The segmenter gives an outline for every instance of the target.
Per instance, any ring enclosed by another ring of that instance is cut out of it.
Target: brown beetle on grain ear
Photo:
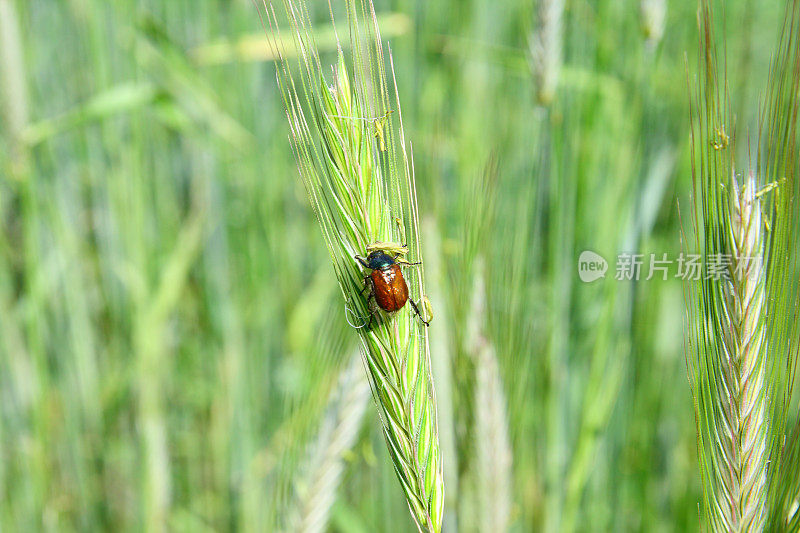
[[[399,265],[408,266],[415,266],[422,263],[411,263],[403,259],[399,260],[380,250],[376,250],[370,253],[366,259],[359,256],[354,256],[364,267],[373,271],[363,279],[369,284],[365,288],[371,286],[372,290],[367,300],[374,299],[380,309],[388,313],[399,311],[409,300],[409,291]],[[413,299],[411,304],[416,314],[425,325],[429,327],[429,321],[425,320]]]

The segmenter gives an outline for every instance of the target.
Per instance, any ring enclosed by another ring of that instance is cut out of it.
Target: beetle
[[[409,299],[409,290],[399,265],[408,266],[415,266],[422,263],[411,263],[388,254],[381,250],[373,250],[366,258],[355,256],[360,264],[372,272],[364,278],[366,284],[364,289],[373,288],[367,300],[374,299],[379,308],[388,313],[396,312],[403,308],[407,302],[410,302],[416,314],[427,327],[431,324],[425,320],[415,302]],[[373,314],[370,318],[370,324],[374,316]]]

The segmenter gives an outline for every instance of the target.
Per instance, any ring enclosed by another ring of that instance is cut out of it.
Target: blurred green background
[[[257,10],[249,0],[0,0],[0,478],[0,531],[137,531],[159,524],[169,531],[273,531],[290,510],[305,455],[317,432],[333,389],[357,348],[323,243],[294,164],[285,117]],[[695,531],[700,493],[692,406],[683,353],[683,305],[680,279],[615,282],[615,258],[620,251],[677,255],[681,250],[678,204],[686,205],[690,180],[687,72],[694,79],[698,44],[694,1],[570,0],[564,4],[556,89],[552,101],[541,103],[530,46],[542,28],[543,5],[532,0],[399,0],[376,2],[383,33],[391,42],[407,134],[413,144],[428,283],[439,296],[431,334],[439,364],[451,373],[450,394],[438,394],[446,468],[447,515],[458,515],[459,530],[474,531],[470,509],[483,501],[475,485],[474,360],[471,356],[471,300],[477,257],[486,263],[485,335],[495,347],[504,388],[512,460],[511,531]],[[344,459],[345,470],[328,528],[340,532],[415,530],[389,460],[371,404]],[[739,124],[753,127],[783,9],[770,3],[727,1],[724,17],[731,94]],[[577,256],[589,248],[610,262],[606,279],[587,285],[577,279]],[[311,3],[324,53],[333,50],[326,2]]]

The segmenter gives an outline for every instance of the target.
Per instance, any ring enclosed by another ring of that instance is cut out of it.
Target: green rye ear
[[[778,50],[772,65],[758,131],[757,145],[743,153],[757,153],[737,163],[737,134],[727,91],[726,72],[719,67],[712,1],[701,0],[698,15],[700,32],[699,79],[692,103],[693,251],[701,256],[704,267],[700,278],[686,282],[688,319],[687,362],[694,400],[700,470],[703,484],[703,521],[712,531],[743,531],[782,530],[786,520],[779,481],[784,465],[785,430],[798,349],[796,330],[797,308],[796,209],[791,200],[797,193],[797,146],[796,125],[800,71],[797,43],[800,8],[795,0],[788,7]]]
[[[349,42],[339,44],[335,68],[324,68],[315,44],[307,7],[304,1],[286,0],[282,4],[292,29],[294,49],[301,51],[296,64],[289,61],[277,33],[278,21],[273,5],[264,6],[271,31],[271,43],[279,59],[277,80],[283,95],[294,151],[307,194],[323,233],[344,299],[344,310],[362,342],[365,365],[382,422],[387,447],[413,516],[421,531],[440,532],[444,491],[427,331],[408,304],[392,316],[381,314],[370,320],[373,310],[362,292],[364,275],[355,255],[364,255],[368,245],[377,241],[408,244],[410,262],[421,261],[418,216],[413,167],[404,132],[399,98],[395,86],[391,53],[385,56],[372,1],[346,0]],[[424,296],[424,270],[422,266],[406,271],[411,299],[419,302]]]

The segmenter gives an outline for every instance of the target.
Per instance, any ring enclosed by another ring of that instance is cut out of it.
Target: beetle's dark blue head
[[[393,257],[381,251],[372,251],[367,258],[367,262],[368,268],[375,270],[379,270],[389,268],[396,263]]]

